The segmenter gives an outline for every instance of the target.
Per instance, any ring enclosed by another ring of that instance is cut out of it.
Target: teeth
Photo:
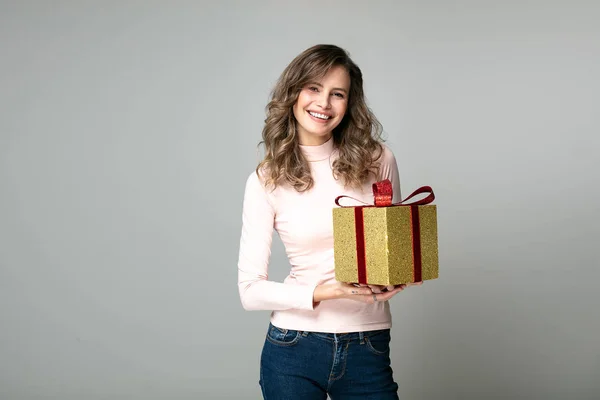
[[[330,117],[326,115],[313,112],[309,111],[309,114],[317,118],[321,119],[328,120]]]

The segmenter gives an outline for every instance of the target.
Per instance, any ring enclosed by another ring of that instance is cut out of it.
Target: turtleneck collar
[[[300,148],[303,154],[309,162],[321,161],[329,159],[334,149],[334,141],[332,136],[329,140],[321,145],[312,146],[310,145],[299,145]]]

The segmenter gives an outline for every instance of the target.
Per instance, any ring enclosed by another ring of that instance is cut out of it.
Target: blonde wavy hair
[[[363,79],[361,70],[351,59],[347,51],[335,45],[317,45],[303,51],[284,69],[271,94],[271,98],[266,108],[266,117],[260,144],[264,145],[265,151],[264,159],[258,164],[256,171],[259,175],[263,172],[266,185],[274,187],[287,183],[300,192],[308,190],[314,185],[308,162],[303,155],[299,146],[296,122],[293,112],[293,107],[303,87],[310,82],[320,79],[334,66],[343,66],[350,75],[350,87],[347,110],[341,122],[333,131],[334,146],[338,148],[339,156],[332,165],[335,178],[342,181],[346,187],[359,187],[369,178],[370,174],[377,174],[379,169],[378,162],[383,151],[381,134],[383,128],[366,103],[363,88]]]

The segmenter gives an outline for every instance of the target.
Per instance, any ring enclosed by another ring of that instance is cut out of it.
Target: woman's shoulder
[[[246,188],[259,189],[264,190],[265,186],[266,178],[266,174],[264,168],[258,168],[260,169],[255,169],[247,175],[246,180]]]
[[[379,159],[380,164],[384,165],[395,164],[396,160],[395,155],[393,151],[386,143],[382,142],[380,142],[381,147],[381,151]]]
[[[259,167],[248,174],[246,180],[245,185],[247,194],[252,193],[264,195],[272,197],[274,192],[276,188],[271,184],[269,182],[269,176],[268,172],[265,167]]]

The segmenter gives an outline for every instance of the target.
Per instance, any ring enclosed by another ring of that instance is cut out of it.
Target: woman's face
[[[303,87],[293,108],[293,112],[296,119],[300,145],[320,145],[328,141],[331,137],[333,129],[341,122],[347,109],[350,86],[350,77],[346,69],[341,66],[333,66],[321,80],[309,83]]]

